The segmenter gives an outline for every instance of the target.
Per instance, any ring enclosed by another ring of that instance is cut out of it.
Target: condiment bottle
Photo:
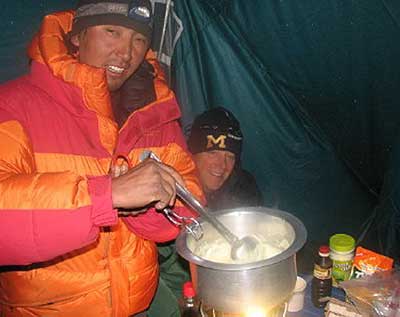
[[[317,257],[315,259],[312,282],[311,287],[311,292],[312,302],[314,306],[320,308],[325,306],[327,302],[320,302],[319,300],[324,297],[330,296],[332,289],[332,261],[329,256],[330,254],[330,250],[328,246],[324,245],[319,248]]]
[[[332,274],[334,286],[336,286],[340,282],[350,279],[354,255],[355,243],[354,238],[349,235],[345,234],[336,234],[331,236],[329,241],[330,253],[330,257],[333,263],[332,270]]]
[[[189,281],[184,283],[183,288],[183,302],[182,317],[201,317],[200,311],[196,301],[195,300],[196,293],[195,292],[193,285],[191,281]]]

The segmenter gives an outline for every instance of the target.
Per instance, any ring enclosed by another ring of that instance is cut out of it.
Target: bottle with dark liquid
[[[311,288],[312,301],[315,307],[321,308],[325,306],[327,302],[320,302],[319,300],[324,297],[330,296],[332,289],[332,261],[329,256],[330,250],[328,246],[324,245],[319,248],[318,255],[315,260],[314,267],[312,283]]]
[[[193,285],[191,281],[189,281],[184,283],[183,288],[183,302],[182,317],[201,317],[201,314],[199,310],[199,305],[198,307],[197,302],[195,299],[196,294]]]

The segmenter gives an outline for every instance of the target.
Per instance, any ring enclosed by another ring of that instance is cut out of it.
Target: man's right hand
[[[176,196],[176,181],[183,185],[183,180],[177,171],[171,167],[161,163],[156,162],[150,158],[120,176],[112,179],[112,196],[114,208],[135,209],[139,209],[154,203],[156,209],[160,210],[169,206],[173,206]]]

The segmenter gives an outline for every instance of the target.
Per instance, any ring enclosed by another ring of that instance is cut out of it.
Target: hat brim
[[[134,30],[144,35],[150,42],[152,35],[152,28],[148,24],[139,22],[121,14],[101,14],[99,15],[85,16],[77,18],[74,22],[70,35],[72,36],[77,34],[81,32],[82,30],[92,26],[103,25],[116,25],[126,27]]]

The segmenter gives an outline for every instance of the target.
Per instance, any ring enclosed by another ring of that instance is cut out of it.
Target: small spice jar
[[[345,234],[336,234],[331,236],[329,240],[330,253],[330,257],[332,261],[332,276],[334,285],[337,285],[338,282],[344,281],[350,279],[353,261],[354,256],[355,244],[355,240],[352,236]]]

